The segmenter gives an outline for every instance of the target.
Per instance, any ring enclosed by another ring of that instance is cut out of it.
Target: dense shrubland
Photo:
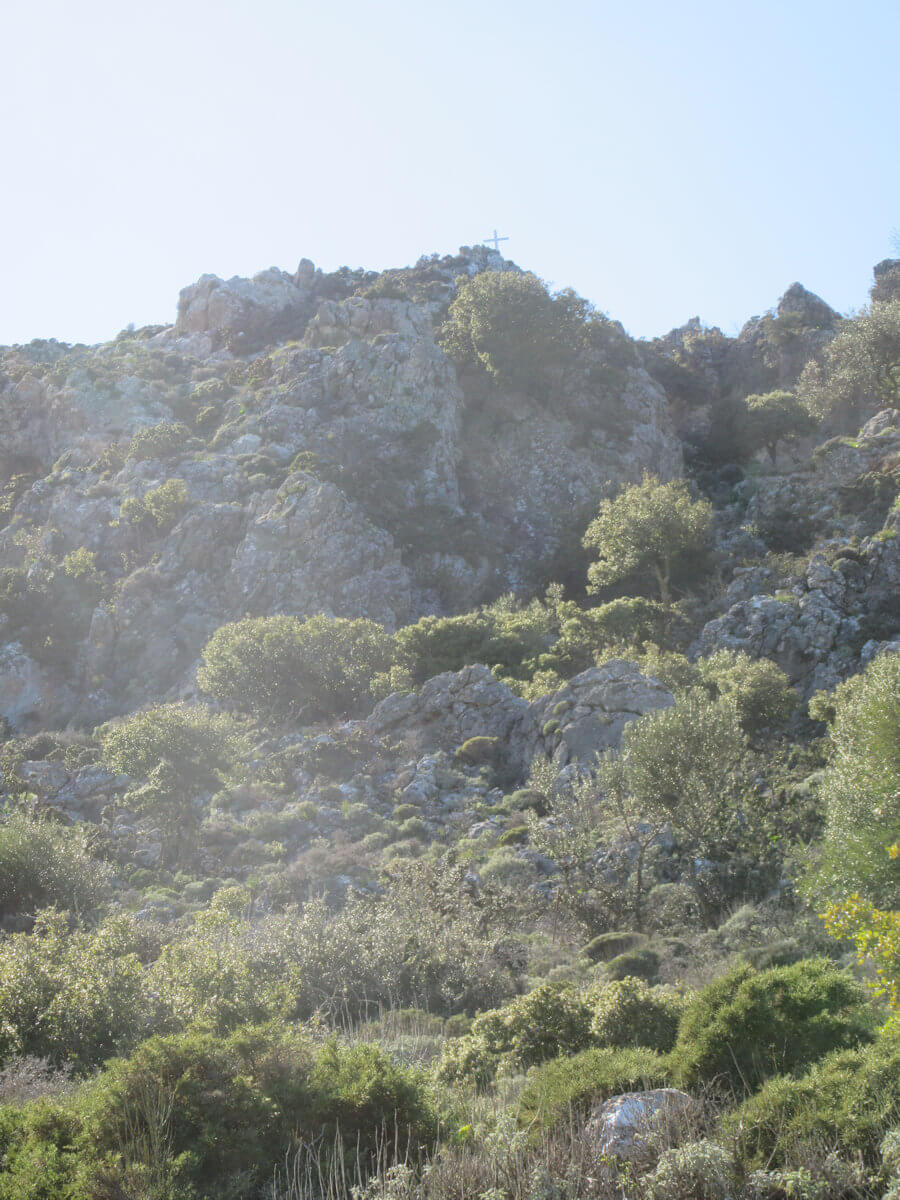
[[[513,269],[454,278],[465,258],[378,275],[341,271],[319,283],[326,300],[426,306],[465,400],[467,428],[494,436],[515,409],[570,421],[572,439],[613,437],[623,381],[646,370],[664,387],[686,442],[686,478],[640,474],[598,493],[555,550],[540,588],[492,589],[460,606],[439,572],[464,576],[486,543],[461,510],[414,505],[391,518],[403,556],[453,548],[417,567],[440,602],[383,625],[337,595],[331,612],[249,598],[226,619],[188,621],[197,668],[152,703],[108,705],[81,730],[7,731],[0,749],[0,1200],[300,1200],[563,1200],[624,1195],[635,1200],[839,1200],[900,1194],[900,807],[900,656],[883,646],[899,628],[890,586],[867,602],[867,571],[897,539],[897,460],[889,420],[869,436],[870,454],[851,434],[897,397],[898,303],[884,282],[869,311],[842,321],[823,305],[766,314],[744,344],[696,325],[643,347],[580,298]],[[75,667],[101,695],[107,641],[143,635],[102,619],[124,594],[123,614],[140,612],[141,588],[210,496],[223,522],[237,517],[202,472],[278,388],[295,403],[296,370],[317,381],[337,348],[295,342],[193,367],[148,345],[158,331],[126,331],[101,353],[72,349],[98,397],[115,408],[119,376],[149,383],[173,413],[84,456],[64,454],[50,474],[56,488],[88,475],[109,533],[73,546],[61,530],[33,523],[28,493],[42,465],[19,462],[0,496],[9,562],[0,570],[0,631],[63,687]],[[339,451],[355,415],[347,405],[339,438],[281,459],[251,439],[234,461],[228,485],[262,497],[260,522],[325,486],[354,492]],[[655,1133],[645,1159],[629,1167],[602,1152],[590,1116],[604,1099],[660,1086],[690,1093],[688,1125]],[[705,634],[731,605],[787,610],[796,625],[816,603],[813,576],[827,598],[852,591],[826,662],[740,632],[717,641]],[[577,679],[615,661],[658,683],[656,708],[629,710],[630,693],[591,718],[620,724],[598,752],[572,762],[562,734],[580,720]],[[458,672],[511,714],[541,713],[527,761],[511,753],[516,726],[480,727],[469,691],[443,699],[434,677]],[[14,349],[4,360],[9,380],[67,381],[64,354],[49,343]],[[829,455],[838,460],[840,485],[803,492]],[[799,480],[778,466],[822,441]],[[437,435],[432,425],[409,439],[409,454],[428,454]],[[405,480],[384,484],[395,509]],[[384,458],[354,467],[385,475]],[[192,545],[192,565],[217,547]]]

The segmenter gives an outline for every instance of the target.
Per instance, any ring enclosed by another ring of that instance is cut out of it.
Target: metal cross
[[[485,239],[485,244],[489,245],[493,243],[495,252],[499,252],[499,244],[501,241],[510,240],[507,236],[501,237],[499,236],[495,227],[492,237]]]

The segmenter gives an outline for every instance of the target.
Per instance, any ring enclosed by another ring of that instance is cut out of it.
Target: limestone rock
[[[315,274],[305,267],[306,259],[294,276],[273,267],[250,278],[234,277],[226,281],[213,274],[204,275],[195,283],[180,292],[175,328],[176,334],[213,333],[234,339],[242,352],[253,348],[266,341],[276,341],[279,334],[301,331],[312,314],[312,296]]]
[[[692,1114],[696,1112],[696,1102],[688,1094],[673,1088],[662,1088],[639,1092],[626,1093],[609,1099],[595,1108],[588,1123],[587,1132],[595,1138],[598,1152],[629,1161],[642,1161],[653,1157],[654,1146],[662,1137],[671,1144],[683,1133]]]
[[[18,733],[31,732],[40,725],[46,713],[45,681],[40,667],[24,650],[19,643],[10,643],[0,648],[0,717],[6,721],[13,732]]]
[[[576,761],[588,763],[598,754],[619,745],[623,729],[627,723],[645,714],[674,704],[674,696],[658,681],[643,675],[635,663],[624,660],[612,660],[599,667],[589,669],[576,676],[558,691],[531,704],[528,715],[531,730],[536,734],[534,751],[546,754],[561,766]],[[523,737],[522,757],[529,756],[529,737]]]

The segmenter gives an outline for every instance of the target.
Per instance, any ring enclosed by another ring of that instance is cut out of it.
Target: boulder
[[[630,1161],[645,1161],[653,1157],[655,1148],[663,1141],[670,1145],[681,1139],[691,1118],[696,1112],[696,1102],[687,1094],[674,1088],[662,1088],[639,1092],[626,1093],[609,1099],[595,1108],[586,1128],[587,1133],[596,1139],[598,1153]]]

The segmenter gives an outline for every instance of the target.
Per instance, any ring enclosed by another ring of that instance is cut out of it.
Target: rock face
[[[768,525],[806,524],[810,529],[844,527],[845,539],[833,539],[829,560],[821,553],[810,555],[803,574],[780,583],[772,573],[755,570],[736,576],[724,598],[736,601],[706,625],[692,653],[706,655],[723,648],[746,651],[753,657],[770,657],[784,669],[805,695],[832,687],[860,666],[862,647],[869,642],[889,642],[900,630],[900,511],[870,494],[880,478],[889,479],[900,454],[900,412],[888,409],[869,420],[855,439],[834,438],[815,451],[805,472],[760,480],[746,511],[750,521]]]
[[[587,1129],[595,1137],[598,1152],[629,1161],[642,1161],[652,1157],[655,1143],[662,1137],[671,1144],[684,1129],[691,1114],[696,1112],[696,1101],[685,1093],[669,1087],[641,1092],[626,1093],[609,1099],[596,1108],[592,1114]]]
[[[414,754],[436,749],[454,750],[469,738],[479,736],[498,738],[503,743],[509,765],[523,775],[536,754],[549,757],[562,766],[578,761],[587,766],[597,754],[618,746],[625,725],[639,716],[674,704],[673,695],[657,680],[644,676],[633,662],[615,660],[583,672],[558,691],[529,704],[496,678],[485,666],[477,665],[431,678],[418,693],[390,696],[378,705],[365,725],[374,737],[401,738]]]
[[[529,594],[542,581],[555,554],[567,551],[580,535],[600,496],[648,471],[670,479],[683,469],[663,390],[650,378],[623,332],[628,365],[620,369],[592,350],[551,397],[524,397],[493,388],[484,396],[467,394],[436,333],[460,276],[516,267],[482,246],[379,277],[362,271],[324,274],[305,259],[294,274],[272,269],[248,279],[205,276],[181,293],[175,326],[123,331],[114,342],[93,348],[37,343],[0,352],[1,465],[16,481],[9,530],[0,529],[0,560],[18,569],[27,561],[20,534],[24,525],[35,531],[49,573],[71,552],[88,550],[107,584],[92,616],[71,629],[67,664],[72,707],[9,700],[7,708],[20,725],[26,708],[46,719],[91,722],[149,700],[189,692],[199,650],[217,626],[244,616],[277,613],[367,616],[393,628],[424,613],[458,612],[513,589]],[[185,498],[164,524],[123,518],[123,503],[139,503],[174,479]],[[188,432],[163,448],[131,452],[130,439],[141,428],[178,421]],[[8,695],[36,696],[35,675],[18,658],[8,672]]]
[[[213,274],[203,275],[197,282],[181,290],[174,330],[177,335],[210,334],[214,343],[224,343],[239,353],[250,351],[280,337],[298,336],[313,315],[317,289],[322,287],[323,277],[310,260],[303,258],[295,274],[290,274],[273,267],[248,279],[235,277],[226,281]]]

